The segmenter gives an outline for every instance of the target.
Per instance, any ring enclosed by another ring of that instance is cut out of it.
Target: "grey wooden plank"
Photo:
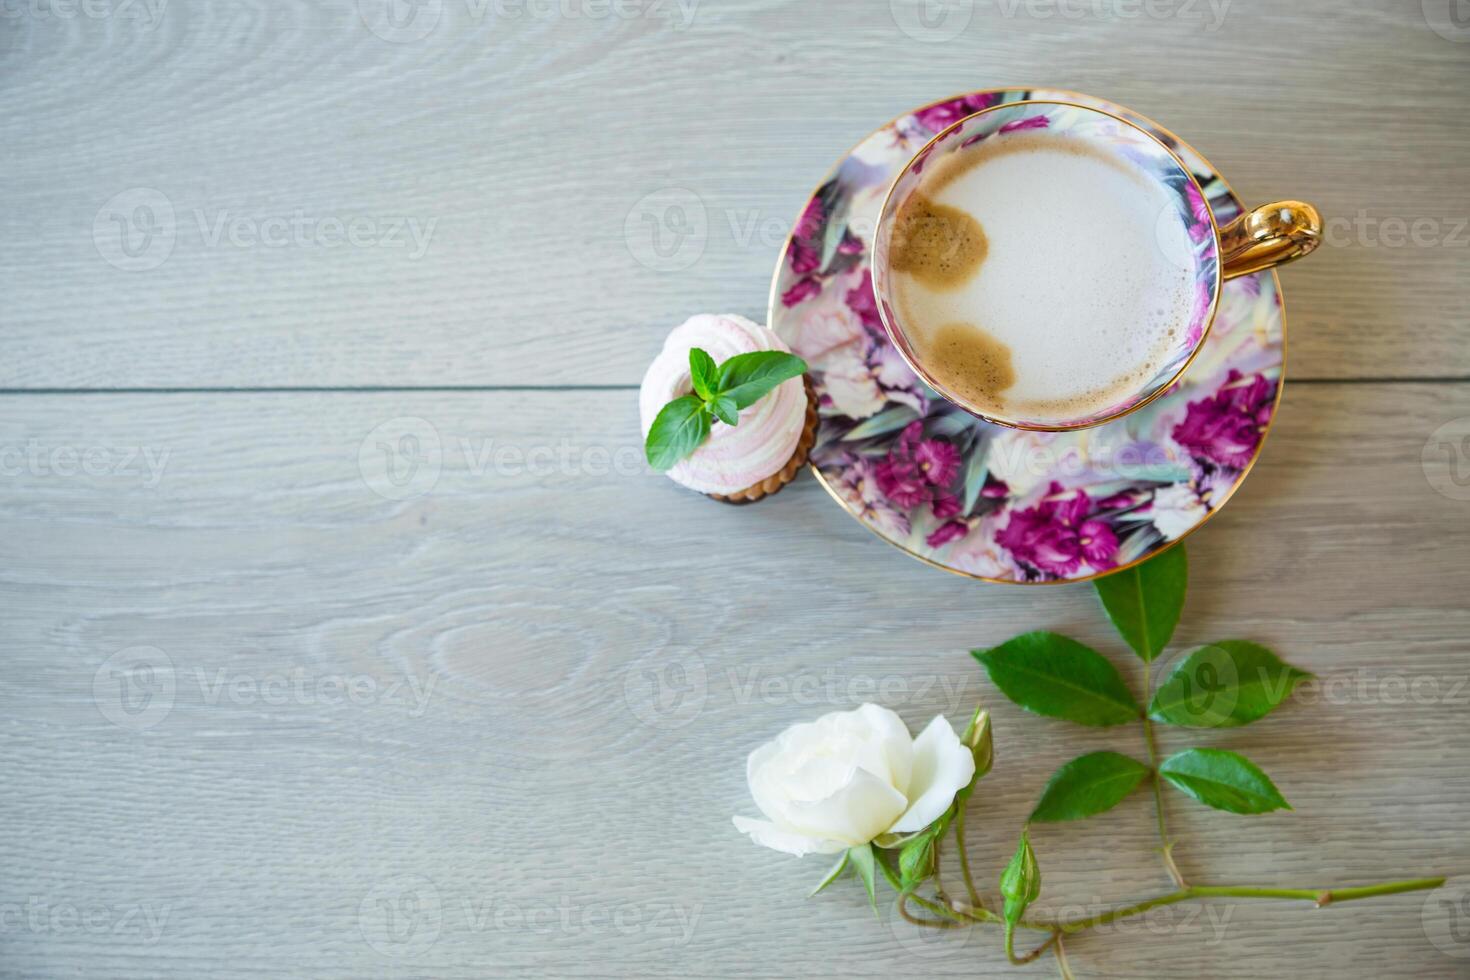
[[[949,5],[971,17],[954,39],[916,29],[908,0],[827,6],[768,0],[627,0],[603,9],[597,0],[427,0],[433,28],[422,40],[390,44],[364,26],[381,2],[165,4],[157,20],[133,17],[150,6],[102,1],[81,5],[17,4],[0,26],[0,67],[6,83],[0,138],[9,189],[0,238],[0,388],[635,383],[666,329],[692,312],[726,310],[761,317],[780,240],[808,193],[841,152],[887,118],[954,92],[995,84],[1051,84],[1104,94],[1156,117],[1204,150],[1250,201],[1292,196],[1315,201],[1334,222],[1333,247],[1285,275],[1292,318],[1292,370],[1299,378],[1470,376],[1463,283],[1470,275],[1470,190],[1462,179],[1470,148],[1460,102],[1470,74],[1470,46],[1431,31],[1425,15],[1439,0],[1381,0],[1375,4],[1086,0],[1004,0]],[[674,189],[689,191],[702,251],[687,269],[651,259],[652,234]],[[165,200],[176,218],[171,238],[161,232],[131,273],[110,215],[150,204],[162,223]]]
[[[1088,587],[1027,590],[981,585],[930,570],[872,539],[806,478],[761,506],[731,509],[687,493],[638,468],[635,410],[628,392],[27,397],[1,398],[0,591],[0,824],[0,973],[30,976],[998,976],[1008,972],[992,935],[928,937],[871,913],[850,885],[804,900],[823,866],[755,848],[730,827],[731,813],[754,813],[742,778],[745,752],[791,722],[879,698],[917,727],[939,711],[958,719],[980,698],[995,711],[999,762],[970,811],[975,870],[991,892],[1019,825],[1048,774],[1069,756],[1100,747],[1140,751],[1135,731],[1082,731],[1022,714],[1001,700],[965,653],[1031,627],[1063,629],[1108,651],[1136,683],[1138,669],[1106,626]],[[1324,684],[1251,729],[1196,740],[1241,749],[1271,772],[1297,811],[1241,819],[1170,801],[1184,871],[1202,882],[1328,885],[1470,870],[1470,727],[1466,723],[1466,506],[1431,435],[1445,421],[1470,417],[1470,387],[1363,384],[1292,386],[1262,462],[1227,510],[1191,541],[1193,586],[1178,646],[1229,636],[1255,637],[1321,677]],[[1425,938],[1449,912],[1410,895],[1329,908],[1215,903],[1207,916],[1167,913],[1072,944],[1079,976],[1457,977],[1464,967]],[[1140,898],[1164,890],[1145,796],[1098,820],[1037,830],[1049,910]],[[123,701],[113,672],[132,656],[158,669]],[[429,461],[387,481],[379,444]],[[1166,749],[1196,739],[1168,731]]]

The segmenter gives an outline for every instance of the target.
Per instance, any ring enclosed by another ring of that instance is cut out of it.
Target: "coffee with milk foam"
[[[1194,315],[1196,271],[1180,258],[1194,255],[1187,229],[1168,188],[1125,159],[1073,136],[1018,132],[996,137],[934,161],[896,211],[890,254],[894,299],[912,354],[941,385],[974,409],[1001,417],[1059,421],[1102,413],[1143,389],[1169,363]]]

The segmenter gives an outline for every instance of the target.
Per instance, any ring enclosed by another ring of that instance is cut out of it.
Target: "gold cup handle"
[[[1223,278],[1228,279],[1256,272],[1292,261],[1315,250],[1322,241],[1322,220],[1318,211],[1311,205],[1296,201],[1283,201],[1258,207],[1243,214],[1220,230],[1220,249]]]

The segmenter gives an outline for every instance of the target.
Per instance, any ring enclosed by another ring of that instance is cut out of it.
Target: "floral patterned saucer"
[[[875,305],[868,262],[872,231],[888,186],[904,164],[938,132],[961,117],[998,103],[1029,99],[1069,101],[1106,110],[1146,128],[1177,153],[1195,174],[1221,226],[1241,212],[1241,204],[1220,175],[1192,148],[1150,120],[1114,103],[1061,89],[991,89],[931,104],[884,126],[853,149],[818,188],[796,223],[775,270],[768,323],[809,364],[822,418],[810,465],[830,494],[871,531],[920,560],[956,573],[993,582],[1030,584],[1086,581],[1139,563],[1201,526],[1239,487],[1258,455],[1280,399],[1285,354],[1283,310],[1279,282],[1272,271],[1226,281],[1214,325],[1186,376],[1161,397],[1130,415],[1091,429],[1061,433],[1020,432],[981,421],[939,397],[917,378],[888,341]]]

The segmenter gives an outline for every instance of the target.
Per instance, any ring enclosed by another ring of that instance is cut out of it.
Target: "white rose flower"
[[[767,821],[734,816],[734,826],[758,844],[799,856],[809,853],[835,854],[886,835],[910,834],[926,828],[949,808],[956,793],[970,783],[975,771],[974,757],[943,716],[936,716],[916,740],[893,710],[866,703],[854,711],[828,713],[814,722],[794,725],[750,754],[747,764],[747,779],[753,798]]]

